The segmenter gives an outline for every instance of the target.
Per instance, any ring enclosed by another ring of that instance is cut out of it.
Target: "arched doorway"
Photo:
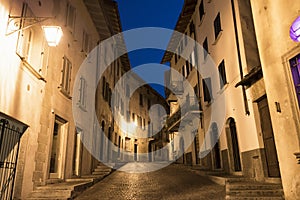
[[[149,162],[152,162],[152,145],[151,140],[148,145],[148,158]]]
[[[180,152],[179,152],[181,156],[178,161],[180,163],[184,164],[185,162],[185,157],[184,150],[185,152],[184,144],[184,140],[182,136],[180,139],[179,148],[180,146]]]
[[[105,123],[103,120],[101,123],[101,129],[102,133],[99,134],[101,135],[100,138],[100,143],[99,141],[100,147],[100,160],[103,160],[104,148],[104,143],[105,145],[104,140],[104,135],[103,133],[105,133]]]
[[[212,123],[211,127],[211,131],[212,141],[211,139],[213,149],[212,150],[212,157],[215,169],[220,169],[221,167],[221,154],[220,150],[219,135],[218,127],[216,123]]]
[[[107,150],[107,161],[109,162],[111,158],[111,150],[112,136],[112,131],[110,126],[108,129],[108,135]]]
[[[228,128],[229,131],[227,131],[227,133],[230,132],[227,135],[227,139],[229,152],[230,156],[231,163],[233,163],[233,171],[241,171],[241,166],[240,153],[238,141],[237,135],[236,124],[234,119],[233,118],[229,118],[227,122]]]

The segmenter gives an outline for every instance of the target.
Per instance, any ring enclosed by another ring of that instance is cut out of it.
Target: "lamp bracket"
[[[56,18],[54,17],[44,17],[20,16],[13,16],[9,15],[8,23],[7,25],[6,36],[10,35],[17,32],[27,29],[33,26],[46,20]],[[9,30],[8,26],[9,28],[12,22],[13,22],[16,29],[14,30]],[[26,26],[24,26],[24,23],[26,19]]]

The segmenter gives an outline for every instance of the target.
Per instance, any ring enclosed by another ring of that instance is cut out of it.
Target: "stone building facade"
[[[169,133],[174,147],[173,158],[182,163],[201,166],[201,168],[241,176],[259,181],[282,182],[286,199],[294,199],[298,196],[299,184],[299,166],[294,154],[299,152],[299,108],[297,104],[297,96],[291,72],[292,59],[296,60],[299,53],[298,44],[290,39],[289,33],[292,22],[300,15],[296,8],[291,13],[292,3],[288,4],[281,2],[262,2],[246,0],[201,1],[186,0],[182,11],[179,17],[175,30],[188,36],[197,42],[199,46],[190,43],[186,36],[171,38],[169,46],[176,53],[166,52],[161,63],[169,62],[172,69],[176,70],[184,77],[181,81],[171,72],[166,73],[166,82],[175,92],[166,91],[167,99],[170,106],[170,115],[167,121]],[[194,127],[195,121],[188,122],[179,110],[187,104],[191,105],[189,112],[193,111],[190,99],[198,99],[193,103],[198,104],[197,113],[200,123],[198,127]],[[213,112],[219,112],[224,120],[223,125],[211,120]],[[217,78],[207,76],[204,72],[209,66],[212,71],[217,71]],[[194,96],[188,96],[192,92],[185,88],[185,79],[194,90]],[[186,134],[194,136],[193,142],[187,147],[185,140],[189,140]],[[213,110],[215,105],[220,104],[219,110]],[[288,136],[282,136],[289,131]],[[270,66],[277,66],[278,70]],[[288,94],[283,97],[282,92]],[[294,66],[299,65],[294,61]],[[222,114],[224,108],[224,117]],[[183,156],[179,156],[184,152]]]
[[[0,174],[1,199],[25,199],[36,187],[82,177],[91,174],[98,164],[99,160],[109,163],[122,161],[123,157],[118,155],[119,150],[113,151],[105,138],[113,142],[115,147],[122,149],[128,148],[130,153],[134,155],[134,145],[138,145],[137,154],[147,151],[151,138],[140,141],[129,138],[112,116],[111,109],[111,96],[117,81],[130,69],[130,65],[127,54],[115,59],[103,73],[101,78],[98,77],[98,66],[90,69],[89,76],[77,77],[77,73],[81,68],[82,62],[93,63],[94,61],[89,53],[98,51],[98,44],[117,33],[121,33],[120,19],[116,2],[108,0],[99,1],[95,0],[42,0],[24,1],[20,0],[10,1],[6,0],[0,2],[0,14],[2,18],[0,25],[0,41],[1,45],[0,66],[0,133],[1,156]],[[165,100],[146,84],[132,98],[130,112],[141,118],[142,126],[150,122],[147,112],[149,106],[158,103],[164,104]],[[49,46],[45,38],[43,31],[44,26],[60,26],[63,35],[59,43]],[[85,126],[83,121],[74,121],[73,106],[85,113],[91,112],[91,108],[96,109],[96,116],[89,116],[85,120],[91,120],[91,126]],[[101,58],[113,55],[120,48],[125,48],[113,44],[102,51]],[[95,126],[98,122],[104,132],[106,137],[100,139]],[[96,138],[89,138],[92,149],[83,142],[87,134]],[[75,92],[75,82],[81,86]],[[142,95],[143,105],[135,102],[140,102],[140,95]],[[119,108],[125,107],[119,100]],[[123,90],[117,92],[126,94]]]

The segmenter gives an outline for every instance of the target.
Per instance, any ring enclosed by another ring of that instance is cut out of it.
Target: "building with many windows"
[[[269,182],[282,182],[286,199],[294,199],[298,196],[299,184],[299,167],[295,159],[294,153],[299,152],[299,110],[297,102],[297,90],[298,76],[296,71],[298,64],[299,45],[290,39],[289,32],[293,22],[300,13],[295,9],[291,12],[292,5],[281,2],[272,3],[252,1],[236,0],[213,1],[201,0],[186,0],[175,29],[184,35],[174,34],[169,43],[169,48],[176,53],[167,50],[161,63],[169,62],[172,69],[177,70],[183,78],[181,79],[171,71],[166,73],[166,83],[174,91],[166,90],[166,94],[170,109],[170,114],[167,120],[168,129],[173,147],[173,158],[178,162],[193,165],[198,165],[203,169],[235,175],[258,181]],[[219,113],[224,120],[223,125],[213,120],[213,112]],[[217,72],[217,76],[213,77],[204,72],[208,70]],[[300,26],[294,25],[291,32],[295,35]],[[196,122],[194,115],[200,120],[199,126],[195,126]],[[191,143],[186,144],[190,137],[194,138]],[[200,45],[196,45],[189,40],[194,40]],[[214,105],[221,105],[216,111]],[[190,107],[187,111],[181,108],[185,107]],[[190,85],[194,92],[186,86]],[[281,96],[285,92],[285,97]]]
[[[20,0],[12,1],[7,1],[0,2],[0,14],[2,18],[0,25],[0,40],[1,46],[0,53],[0,145],[0,199],[27,199],[32,192],[44,185],[80,180],[84,177],[90,177],[99,164],[99,160],[109,163],[124,161],[120,149],[126,149],[132,156],[132,160],[139,160],[137,154],[148,151],[149,146],[154,148],[163,139],[162,135],[154,139],[135,140],[129,137],[112,115],[111,108],[116,108],[118,116],[127,116],[122,98],[117,102],[111,102],[115,84],[131,68],[126,54],[114,60],[103,73],[102,77],[98,78],[99,62],[94,68],[90,68],[88,76],[83,75],[78,78],[77,73],[81,68],[82,63],[93,63],[96,59],[92,58],[90,53],[100,50],[98,44],[108,38],[122,31],[121,29],[117,3],[109,0],[98,1],[94,0],[77,0],[49,1],[44,0],[24,1]],[[135,92],[130,103],[128,120],[133,121],[142,128],[152,123],[147,112],[150,106],[159,103],[164,104],[164,99],[148,85],[144,85],[139,91]],[[85,126],[84,121],[74,121],[72,105],[83,113],[92,112],[91,108],[96,110],[96,116],[90,115],[85,120],[89,120],[91,126]],[[123,43],[116,42],[100,52],[103,59],[106,63],[108,56],[113,56],[119,48],[124,48]],[[95,127],[98,122],[107,137],[101,137]],[[86,136],[93,136],[89,139],[92,149],[84,143]],[[125,98],[125,87],[116,92]],[[57,195],[48,189],[48,193],[43,195]],[[107,141],[112,142],[119,150],[113,150],[112,144]],[[76,80],[78,85],[78,90],[74,91]],[[50,33],[45,31],[50,28]]]

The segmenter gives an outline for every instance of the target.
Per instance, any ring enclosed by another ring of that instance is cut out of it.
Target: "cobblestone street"
[[[160,170],[154,172],[132,174],[124,172],[118,171],[115,172],[97,184],[87,190],[77,197],[76,200],[111,199],[121,200],[124,199],[150,199],[175,199],[180,200],[195,199],[199,200],[200,199],[225,199],[225,187],[216,184],[212,182],[205,177],[196,174],[190,171],[184,166],[174,164]],[[127,168],[136,167],[135,163],[130,163],[125,166]]]

